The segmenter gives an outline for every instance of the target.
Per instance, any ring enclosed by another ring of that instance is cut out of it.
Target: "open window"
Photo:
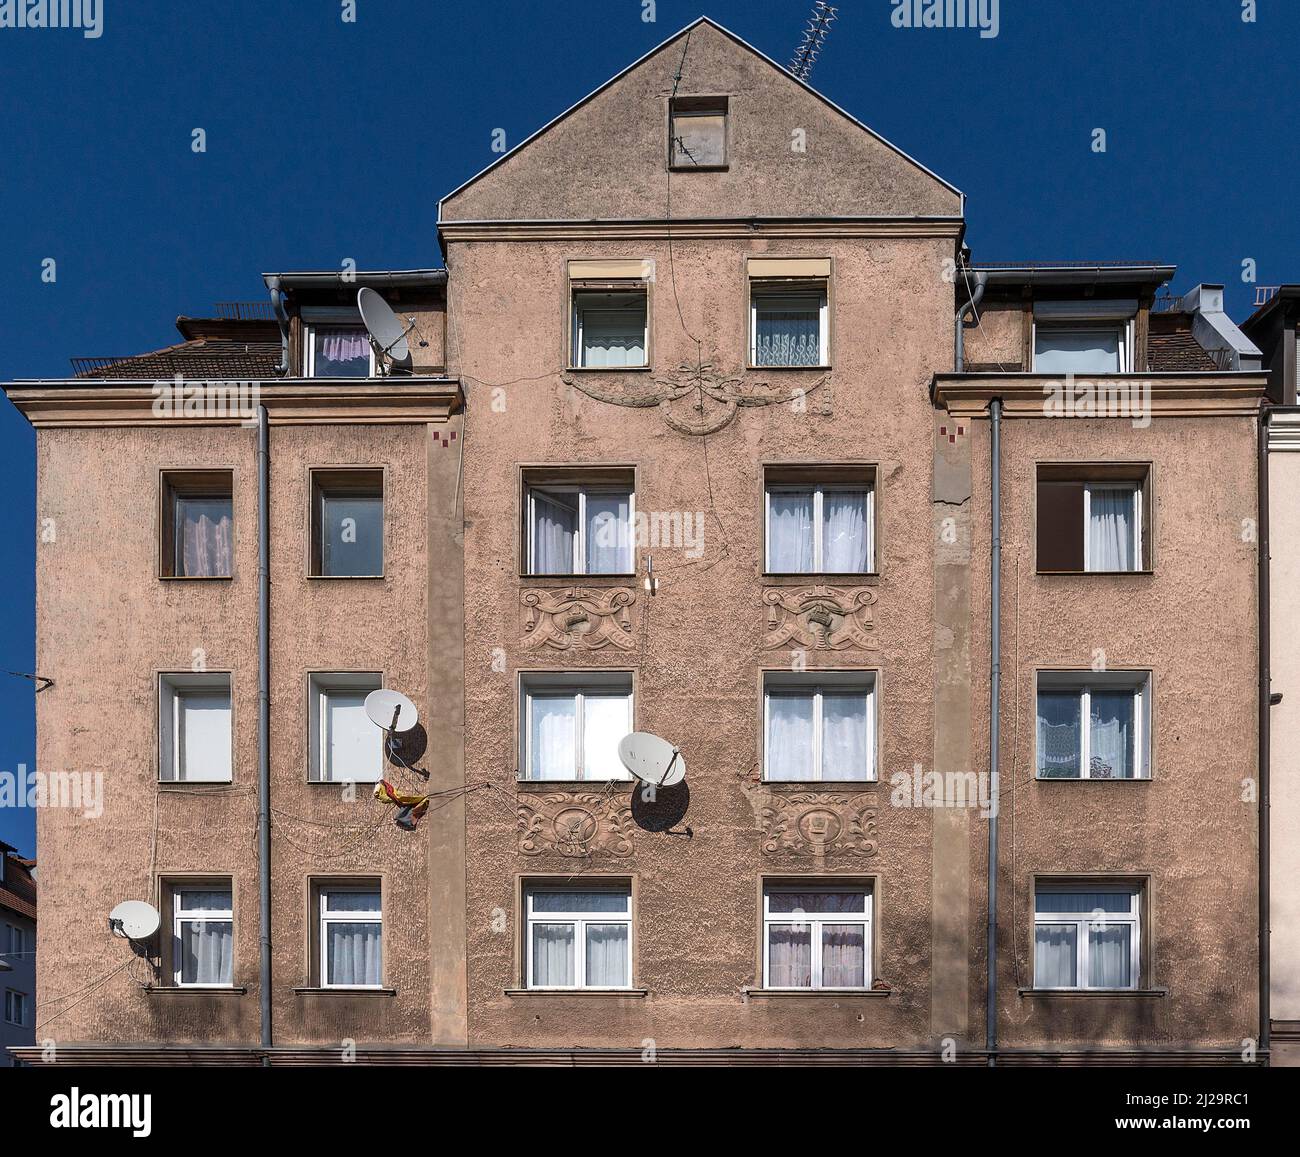
[[[1150,775],[1150,671],[1040,671],[1037,676],[1036,738],[1037,776],[1041,779],[1091,779],[1116,780],[1147,779]]]
[[[635,573],[635,501],[632,470],[619,468],[578,471],[531,469],[524,472],[523,570],[527,575],[629,575]]]
[[[1040,573],[1127,573],[1150,570],[1150,467],[1144,464],[1040,464],[1037,473],[1037,568]]]
[[[727,95],[715,96],[679,96],[671,99],[669,109],[669,165],[673,170],[725,169],[728,164],[728,123],[729,101]]]
[[[829,258],[749,258],[747,265],[749,292],[749,366],[775,368],[826,367],[830,360],[829,321],[829,298],[831,263]]]
[[[184,782],[230,782],[232,778],[232,726],[231,677],[228,672],[183,672],[163,674],[159,680],[159,777],[161,781]]]
[[[302,307],[301,316],[304,343],[302,359],[306,377],[362,378],[374,376],[376,371],[373,352],[366,329],[356,308],[344,306],[307,306]]]
[[[163,473],[161,479],[160,542],[160,573],[163,578],[230,578],[233,573],[233,473],[229,470],[170,470]]]
[[[1138,304],[1136,300],[1081,300],[1077,301],[1039,301],[1034,303],[1033,320],[1033,369],[1035,373],[1087,375],[1131,372],[1133,365],[1133,333]]]
[[[648,260],[573,260],[568,263],[570,294],[570,316],[569,363],[571,368],[617,370],[647,368],[650,363],[650,292],[654,265]]]
[[[632,677],[629,672],[530,672],[521,678],[520,778],[528,780],[619,780],[631,778],[616,752],[619,741],[633,730],[633,700]]]
[[[315,577],[381,577],[384,572],[384,470],[377,468],[321,469],[311,471],[312,521],[311,573]]]

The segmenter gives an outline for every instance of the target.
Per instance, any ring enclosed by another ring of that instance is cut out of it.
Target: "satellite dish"
[[[120,937],[136,941],[147,939],[157,931],[161,923],[159,911],[146,902],[129,900],[117,905],[109,915],[109,925],[114,934]]]
[[[382,372],[386,360],[395,369],[409,371],[411,364],[411,355],[407,336],[415,327],[414,319],[409,319],[409,325],[404,325],[381,295],[369,287],[363,287],[358,291],[357,304]]]
[[[400,692],[390,689],[379,689],[369,693],[365,698],[364,707],[366,714],[374,724],[386,732],[406,732],[414,728],[418,720],[418,712],[413,702]]]
[[[683,781],[686,771],[684,759],[677,747],[666,740],[651,733],[633,732],[619,741],[618,754],[625,767],[640,781],[660,787],[672,786]]]

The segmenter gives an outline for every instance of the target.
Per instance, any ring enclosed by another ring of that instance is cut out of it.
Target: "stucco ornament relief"
[[[757,407],[796,402],[827,385],[829,373],[805,386],[780,386],[765,382],[752,383],[740,375],[725,377],[716,371],[712,363],[683,363],[669,376],[604,383],[584,377],[564,376],[562,380],[595,400],[633,408],[658,407],[665,422],[680,433],[698,436],[708,435],[728,426],[740,407]],[[824,390],[824,403],[817,412],[830,415],[829,390]]]
[[[625,587],[600,589],[570,587],[566,588],[525,589],[520,596],[524,607],[524,649],[532,649],[547,646],[563,650],[578,648],[597,650],[612,647],[629,651],[635,647],[629,609],[636,600],[635,590]]]
[[[535,856],[551,853],[568,858],[584,858],[601,853],[616,857],[629,857],[634,850],[631,834],[633,823],[630,805],[608,794],[563,792],[546,795],[536,802],[520,798],[518,806],[519,851],[524,855]]]
[[[819,584],[804,588],[767,588],[762,596],[767,607],[767,630],[762,645],[769,649],[781,647],[876,650],[880,646],[874,635],[875,625],[873,608],[877,601],[876,591],[869,587],[838,589]]]
[[[877,852],[877,796],[868,794],[852,795],[814,792],[787,795],[771,795],[765,799],[759,811],[759,819],[762,830],[762,852],[769,856],[807,856],[820,860],[833,853],[843,853],[856,856],[874,856]]]

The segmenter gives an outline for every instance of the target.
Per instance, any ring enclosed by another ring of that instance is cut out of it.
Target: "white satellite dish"
[[[409,319],[409,324],[404,325],[381,295],[369,287],[363,287],[358,292],[357,303],[382,373],[386,360],[394,370],[409,371],[411,364],[411,355],[407,336],[415,327],[414,319]]]
[[[666,787],[678,784],[685,778],[686,770],[684,758],[677,747],[659,736],[649,733],[633,732],[620,739],[618,746],[618,755],[625,767],[640,781],[660,787]]]
[[[109,915],[109,925],[114,934],[120,937],[136,941],[147,939],[157,931],[161,922],[158,910],[146,902],[129,900],[118,904]]]
[[[403,694],[395,690],[385,688],[373,691],[366,696],[363,709],[374,724],[386,732],[406,732],[414,728],[418,720],[418,712],[413,702]]]

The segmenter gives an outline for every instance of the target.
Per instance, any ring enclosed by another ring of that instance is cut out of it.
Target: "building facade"
[[[182,319],[182,346],[7,390],[38,431],[38,519],[58,528],[38,554],[38,666],[55,684],[37,701],[40,766],[102,773],[104,816],[42,810],[42,966],[91,980],[108,969],[100,921],[120,899],[147,899],[160,912],[160,932],[122,949],[123,974],[50,1020],[60,1059],[331,1063],[346,1053],[381,1062],[806,1058],[824,1049],[860,1063],[1232,1063],[1262,1060],[1258,774],[1258,419],[1268,380],[1206,286],[1158,309],[1172,266],[979,265],[964,248],[964,195],[718,25],[704,19],[667,41],[439,204],[445,270],[267,274],[277,318]],[[631,779],[618,749],[631,731],[663,736],[687,766],[684,781],[656,786]],[[374,689],[401,690],[420,708],[420,725],[389,752],[362,705]],[[390,374],[360,327],[358,289],[385,298],[407,337]],[[158,392],[174,376],[256,382],[256,405],[243,409]]]
[[[12,1049],[31,1046],[35,1039],[37,966],[36,961],[37,896],[34,861],[21,858],[11,846],[0,843],[0,988],[3,992],[3,1019],[0,1023],[0,1067],[8,1067],[16,1063]]]

